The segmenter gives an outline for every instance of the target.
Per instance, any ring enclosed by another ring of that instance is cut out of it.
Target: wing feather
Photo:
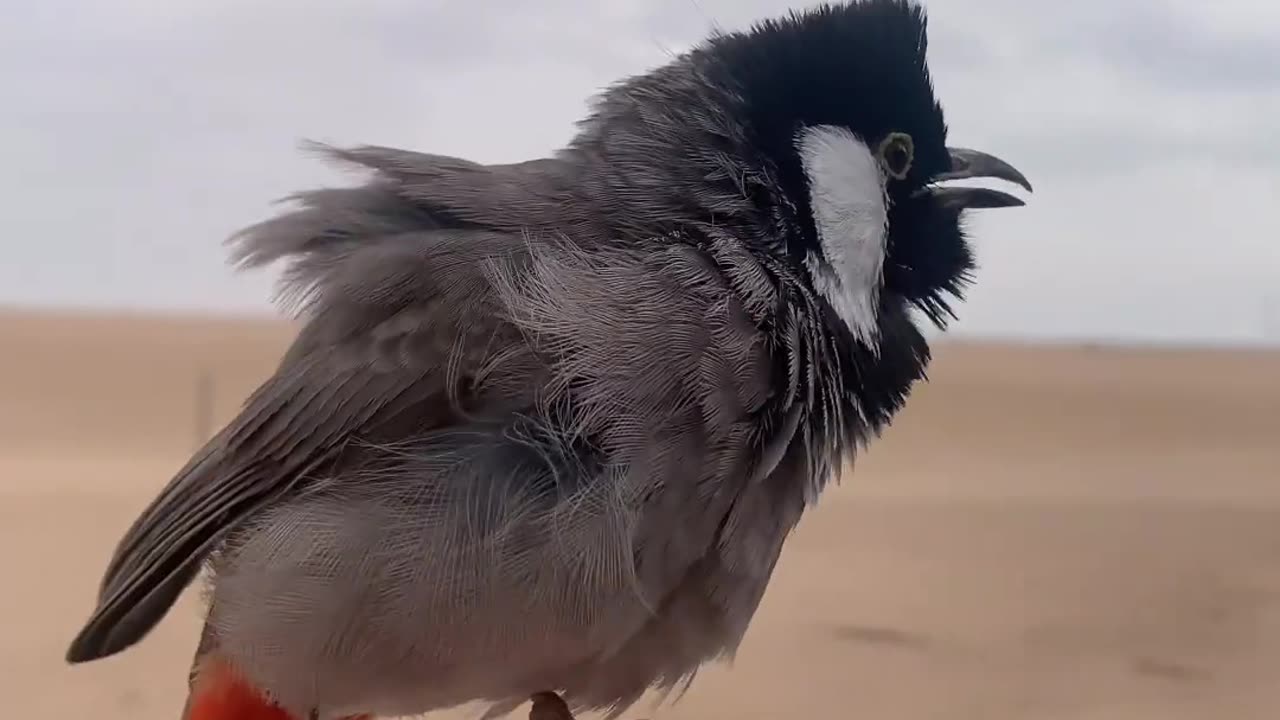
[[[460,394],[447,383],[465,383],[472,370],[490,365],[498,352],[509,362],[528,354],[517,331],[503,331],[503,321],[487,297],[485,275],[495,258],[517,258],[523,246],[515,236],[489,232],[449,230],[399,235],[358,245],[312,246],[310,252],[330,252],[334,257],[292,278],[311,285],[310,319],[279,369],[251,396],[237,417],[192,458],[137,519],[120,542],[100,584],[97,607],[67,651],[68,661],[80,662],[114,654],[137,642],[161,619],[226,532],[281,495],[334,470],[355,445],[400,439],[407,433],[450,426],[458,418]],[[285,240],[269,235],[263,243],[280,249],[292,245]],[[452,362],[461,369],[451,379],[445,368]],[[283,225],[266,228],[271,232],[310,225]],[[508,384],[508,392],[526,391]]]

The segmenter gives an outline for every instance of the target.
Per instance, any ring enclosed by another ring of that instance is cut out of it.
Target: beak
[[[994,156],[974,150],[963,148],[948,148],[953,169],[933,177],[933,182],[978,178],[994,178],[1014,183],[1024,188],[1029,192],[1033,192],[1032,185],[1022,173],[1008,163]],[[984,188],[966,187],[930,187],[926,191],[945,205],[965,209],[1025,206],[1024,200],[1003,192]]]

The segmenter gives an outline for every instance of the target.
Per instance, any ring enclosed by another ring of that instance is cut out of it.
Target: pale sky
[[[296,190],[360,179],[334,171],[298,149],[301,139],[391,145],[491,162],[543,156],[568,141],[590,95],[621,76],[646,71],[701,38],[714,24],[734,29],[794,5],[780,0],[0,0],[0,245],[0,303],[272,312],[270,274],[235,274],[225,263],[224,237],[273,211],[271,201]],[[955,143],[994,152],[1023,169],[1037,187],[1028,207],[984,213],[973,225],[981,268],[956,332],[1017,337],[1280,343],[1280,12],[1280,4],[1263,0],[932,0],[931,65]]]

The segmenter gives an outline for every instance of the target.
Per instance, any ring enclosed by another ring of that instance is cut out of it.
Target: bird
[[[927,12],[912,0],[849,0],[789,11],[733,31],[715,30],[686,52],[599,90],[567,144],[545,157],[495,165],[383,145],[310,145],[327,160],[362,172],[362,181],[291,194],[288,207],[228,238],[231,263],[241,269],[281,265],[278,303],[299,318],[297,334],[268,378],[170,480],[123,534],[103,574],[93,611],[66,651],[70,664],[112,656],[140,643],[202,575],[206,614],[190,670],[184,720],[334,720],[409,715],[479,703],[489,718],[511,714],[530,702],[530,718],[561,720],[589,711],[619,717],[647,693],[685,692],[702,666],[734,657],[765,594],[785,543],[803,515],[892,421],[931,364],[927,325],[949,328],[978,268],[966,220],[974,210],[1026,205],[1012,192],[954,181],[984,178],[1033,189],[1023,174],[993,154],[948,144],[948,127],[928,66]]]

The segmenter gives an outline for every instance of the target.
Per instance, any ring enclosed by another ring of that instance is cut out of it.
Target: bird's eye
[[[879,146],[878,156],[887,174],[896,179],[901,180],[907,176],[911,168],[914,157],[914,146],[911,136],[905,133],[894,132],[887,135]]]

